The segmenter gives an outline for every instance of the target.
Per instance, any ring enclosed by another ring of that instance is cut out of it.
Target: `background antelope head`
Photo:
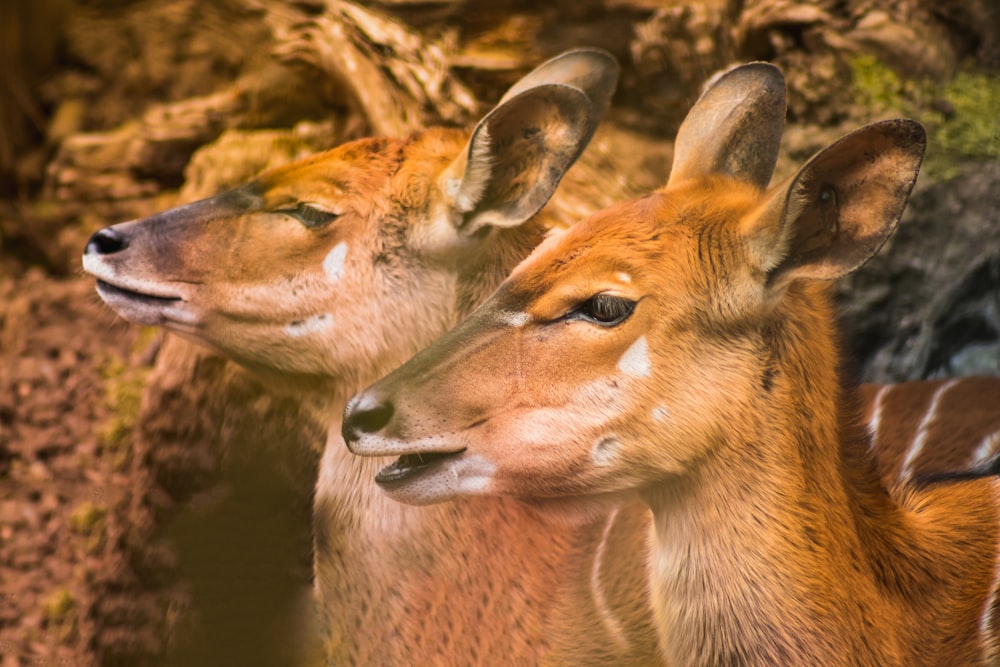
[[[512,88],[469,136],[458,130],[428,129],[405,139],[363,139],[265,173],[240,188],[147,218],[98,230],[86,246],[83,268],[97,278],[98,294],[124,318],[139,324],[155,325],[208,344],[255,371],[276,370],[282,376],[296,375],[354,380],[359,373],[395,365],[447,327],[488,293],[541,238],[545,221],[532,220],[589,141],[607,107],[617,80],[617,63],[603,51],[581,49],[562,54],[540,66]]]

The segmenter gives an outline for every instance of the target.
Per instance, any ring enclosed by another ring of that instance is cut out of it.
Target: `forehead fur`
[[[394,179],[393,196],[402,206],[410,209],[423,208],[434,189],[438,178],[443,170],[460,155],[468,139],[467,133],[453,129],[431,128],[415,134],[404,144],[402,152],[403,158]]]
[[[356,209],[365,210],[375,201],[384,200],[388,194],[394,202],[411,209],[425,203],[432,179],[459,153],[464,142],[464,133],[454,130],[432,128],[415,134],[407,139],[366,138],[350,142],[314,156],[269,170],[257,178],[252,186],[265,197],[265,206],[277,207],[305,200],[336,202],[345,198],[358,199],[354,202]]]
[[[561,281],[579,279],[581,270],[590,274],[624,272],[639,283],[651,280],[682,263],[687,264],[686,272],[697,273],[701,270],[690,262],[707,260],[707,254],[715,254],[732,245],[739,221],[757,205],[762,192],[752,186],[722,176],[684,183],[679,187],[661,190],[642,198],[616,205],[595,214],[562,233],[547,240],[510,278],[517,292],[542,293]]]
[[[403,141],[398,140],[375,138],[367,138],[346,143],[330,150],[266,171],[258,177],[257,181],[262,188],[273,192],[305,183],[311,188],[320,183],[329,183],[345,189],[354,189],[372,184],[373,179],[383,179],[397,170],[402,154]]]

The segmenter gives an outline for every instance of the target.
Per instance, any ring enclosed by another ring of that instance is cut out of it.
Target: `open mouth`
[[[379,471],[375,478],[376,483],[384,487],[396,486],[420,476],[447,460],[456,458],[464,452],[464,449],[452,452],[430,452],[419,454],[407,454],[400,457],[395,461]]]
[[[134,324],[154,326],[189,327],[194,321],[194,315],[188,308],[183,297],[151,294],[119,286],[98,278],[96,285],[97,291],[102,300],[120,316]]]
[[[171,297],[151,295],[126,289],[119,287],[100,279],[96,281],[98,293],[106,300],[118,298],[122,298],[150,305],[167,305],[181,301],[181,297]]]

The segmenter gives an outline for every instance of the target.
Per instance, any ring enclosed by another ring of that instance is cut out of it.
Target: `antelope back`
[[[781,88],[769,80],[781,75],[770,66],[752,65],[750,75],[739,67],[716,82],[681,127],[674,176],[665,189],[596,214],[541,245],[472,317],[348,404],[343,433],[355,454],[401,456],[378,476],[383,489],[398,499],[415,504],[480,493],[534,497],[593,496],[636,489],[665,477],[693,473],[728,433],[751,427],[775,382],[780,364],[767,353],[776,329],[796,329],[804,339],[813,335],[810,327],[830,328],[805,295],[817,291],[806,279],[828,279],[851,270],[874,252],[897,222],[919,167],[924,145],[922,128],[910,121],[891,121],[864,127],[821,152],[787,181],[764,193],[759,186],[773,163],[781,105],[763,103],[755,125],[711,121],[735,117],[720,111],[730,99],[737,107],[755,94],[768,97]],[[837,366],[836,351],[830,346],[808,362],[826,369]]]
[[[471,133],[432,127],[404,139],[364,139],[264,173],[241,188],[143,219],[99,230],[88,242],[83,267],[98,279],[98,293],[123,317],[136,323],[159,326],[212,346],[254,370],[351,381],[396,363],[446,329],[492,289],[541,238],[545,220],[534,218],[588,142],[606,108],[616,82],[618,66],[606,52],[585,49],[565,53],[533,71]]]

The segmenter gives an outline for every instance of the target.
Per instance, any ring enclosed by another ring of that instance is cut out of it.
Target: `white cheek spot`
[[[197,313],[186,309],[170,306],[164,309],[163,314],[169,320],[178,323],[194,325],[198,323],[199,317]]]
[[[462,494],[477,495],[489,492],[496,469],[495,465],[481,456],[475,455],[469,455],[462,458],[457,466],[458,486],[458,491]]]
[[[648,346],[645,336],[642,336],[633,343],[623,355],[619,361],[618,366],[619,370],[625,374],[637,377],[646,377],[650,375],[651,371],[651,364],[648,353]]]
[[[669,417],[669,412],[665,406],[660,405],[655,407],[651,411],[651,415],[654,421],[659,422],[666,422]]]
[[[629,284],[633,281],[630,275],[624,272],[616,272],[616,277],[621,283]]]
[[[323,262],[323,268],[326,274],[331,281],[337,281],[343,278],[345,261],[348,248],[346,242],[340,242],[332,249]]]
[[[319,314],[306,319],[292,322],[285,327],[285,333],[291,337],[298,338],[309,334],[323,331],[332,326],[333,318],[328,314]]]
[[[499,318],[502,323],[512,327],[521,327],[531,322],[533,317],[530,314],[522,312],[512,312],[507,311],[500,313]]]
[[[596,440],[591,450],[591,457],[594,463],[601,466],[607,465],[613,462],[619,454],[622,448],[621,442],[612,436],[602,436]]]

